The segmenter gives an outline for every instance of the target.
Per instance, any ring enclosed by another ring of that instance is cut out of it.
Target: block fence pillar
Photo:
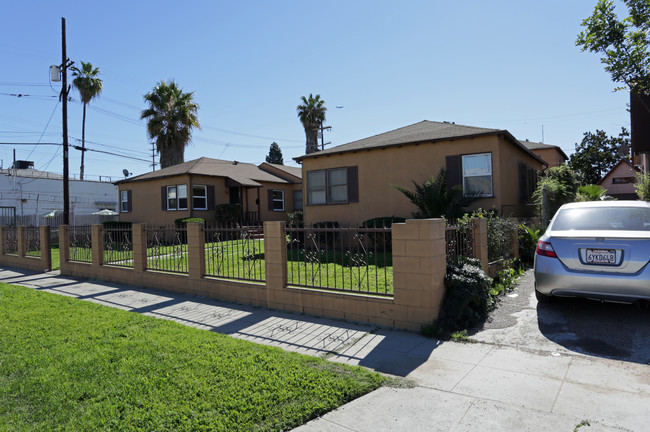
[[[473,248],[474,258],[481,260],[481,266],[484,272],[488,272],[489,265],[488,256],[487,229],[487,220],[483,218],[474,218],[472,221],[472,226]]]
[[[62,275],[67,273],[70,254],[69,247],[70,244],[69,239],[69,225],[59,225],[59,244],[60,266],[60,271]]]
[[[42,266],[48,270],[52,270],[51,249],[50,231],[50,227],[46,225],[39,226],[39,238],[41,257]]]
[[[422,325],[429,324],[438,318],[445,291],[444,278],[446,271],[446,248],[444,219],[430,219],[408,220],[404,223],[392,224],[394,303],[396,307],[395,322],[399,321],[408,323],[406,327],[418,331]]]
[[[134,223],[132,226],[133,267],[135,272],[144,272],[147,267],[147,235],[145,227],[145,224],[139,223]]]
[[[92,261],[92,267],[101,267],[104,263],[104,233],[102,225],[95,224],[91,226],[91,239]]]
[[[286,287],[287,283],[287,252],[286,227],[284,221],[272,221],[268,222],[264,222],[264,248],[265,260],[267,307],[281,307],[281,305],[277,304],[277,300],[280,296],[280,291]]]
[[[202,279],[205,273],[205,237],[203,223],[188,223],[187,228],[188,266],[189,275],[190,279]]]
[[[24,226],[18,226],[17,229],[17,252],[19,257],[24,257],[26,254],[26,227]]]

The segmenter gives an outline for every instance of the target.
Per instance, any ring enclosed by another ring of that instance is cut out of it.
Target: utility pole
[[[63,198],[64,204],[63,217],[65,225],[69,225],[70,216],[69,199],[69,178],[68,155],[68,139],[67,116],[67,103],[68,99],[67,76],[67,71],[68,61],[66,51],[66,35],[65,18],[61,17],[62,29],[62,86],[61,96],[62,100],[62,113],[63,135]]]
[[[152,150],[152,164],[149,166],[152,166],[154,172],[156,169],[156,165],[157,165],[155,161],[155,144],[156,143],[152,142],[152,147],[151,152]]]
[[[327,144],[331,144],[330,142],[326,143],[324,141],[324,130],[331,130],[331,126],[326,126],[324,127],[322,122],[321,122],[319,130],[320,131],[321,139],[321,150],[324,150],[325,145]]]

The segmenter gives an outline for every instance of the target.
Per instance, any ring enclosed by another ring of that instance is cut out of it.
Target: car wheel
[[[535,295],[538,302],[539,303],[549,303],[553,301],[554,297],[542,293],[535,289]]]

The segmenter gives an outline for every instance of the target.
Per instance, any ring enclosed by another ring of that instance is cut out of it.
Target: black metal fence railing
[[[92,245],[91,226],[69,226],[69,260],[72,261],[85,262],[92,263]]]
[[[256,226],[238,227],[234,226],[209,227],[205,229],[205,275],[231,279],[259,281],[265,281],[265,266],[263,236],[263,226]]]
[[[9,255],[18,255],[18,237],[17,228],[14,226],[7,226],[4,230],[4,239],[2,239],[5,245],[5,253]]]
[[[26,255],[30,256],[41,257],[40,229],[37,227],[25,227],[26,247],[25,251]]]
[[[287,276],[289,285],[330,290],[344,291],[389,296],[393,296],[392,245],[390,228],[308,228],[288,227],[287,231],[288,237],[287,262],[288,270]]]
[[[187,229],[173,226],[146,226],[147,244],[147,269],[179,273],[188,273]]]
[[[115,266],[128,267],[133,267],[133,249],[132,232],[130,226],[128,227],[118,227],[104,228],[104,263]]]
[[[446,251],[447,261],[456,259],[462,256],[463,257],[474,258],[473,243],[473,239],[472,224],[465,224],[461,225],[451,225],[445,227]]]

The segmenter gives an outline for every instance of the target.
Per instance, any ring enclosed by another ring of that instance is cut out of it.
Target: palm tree
[[[443,217],[449,220],[454,220],[462,216],[464,212],[464,208],[468,206],[479,198],[479,194],[473,194],[468,196],[464,195],[462,187],[459,185],[449,188],[446,170],[442,167],[437,177],[432,177],[423,184],[421,186],[414,181],[415,190],[411,191],[402,186],[394,185],[392,186],[404,194],[419,210],[411,215],[415,218],[436,218]]]
[[[309,154],[318,151],[318,132],[319,128],[325,120],[326,107],[324,105],[324,100],[320,99],[320,95],[316,95],[315,97],[310,93],[309,97],[301,96],[302,104],[297,106],[298,116],[305,130],[306,138],[306,154]]]
[[[150,139],[155,141],[157,150],[160,155],[160,162],[161,168],[179,164],[184,162],[184,149],[190,143],[193,127],[200,128],[197,112],[199,107],[193,100],[193,92],[185,93],[179,88],[176,82],[172,81],[168,83],[160,81],[152,91],[144,95],[145,101],[149,103],[149,107],[141,112],[141,119],[147,119],[147,132]]]
[[[81,69],[74,67],[72,68],[74,77],[73,84],[78,90],[83,104],[82,137],[82,150],[81,155],[80,178],[82,181],[84,178],[84,166],[85,144],[85,131],[86,109],[88,103],[95,98],[99,96],[103,88],[103,81],[97,76],[101,74],[100,69],[95,67],[90,63],[81,61]]]

